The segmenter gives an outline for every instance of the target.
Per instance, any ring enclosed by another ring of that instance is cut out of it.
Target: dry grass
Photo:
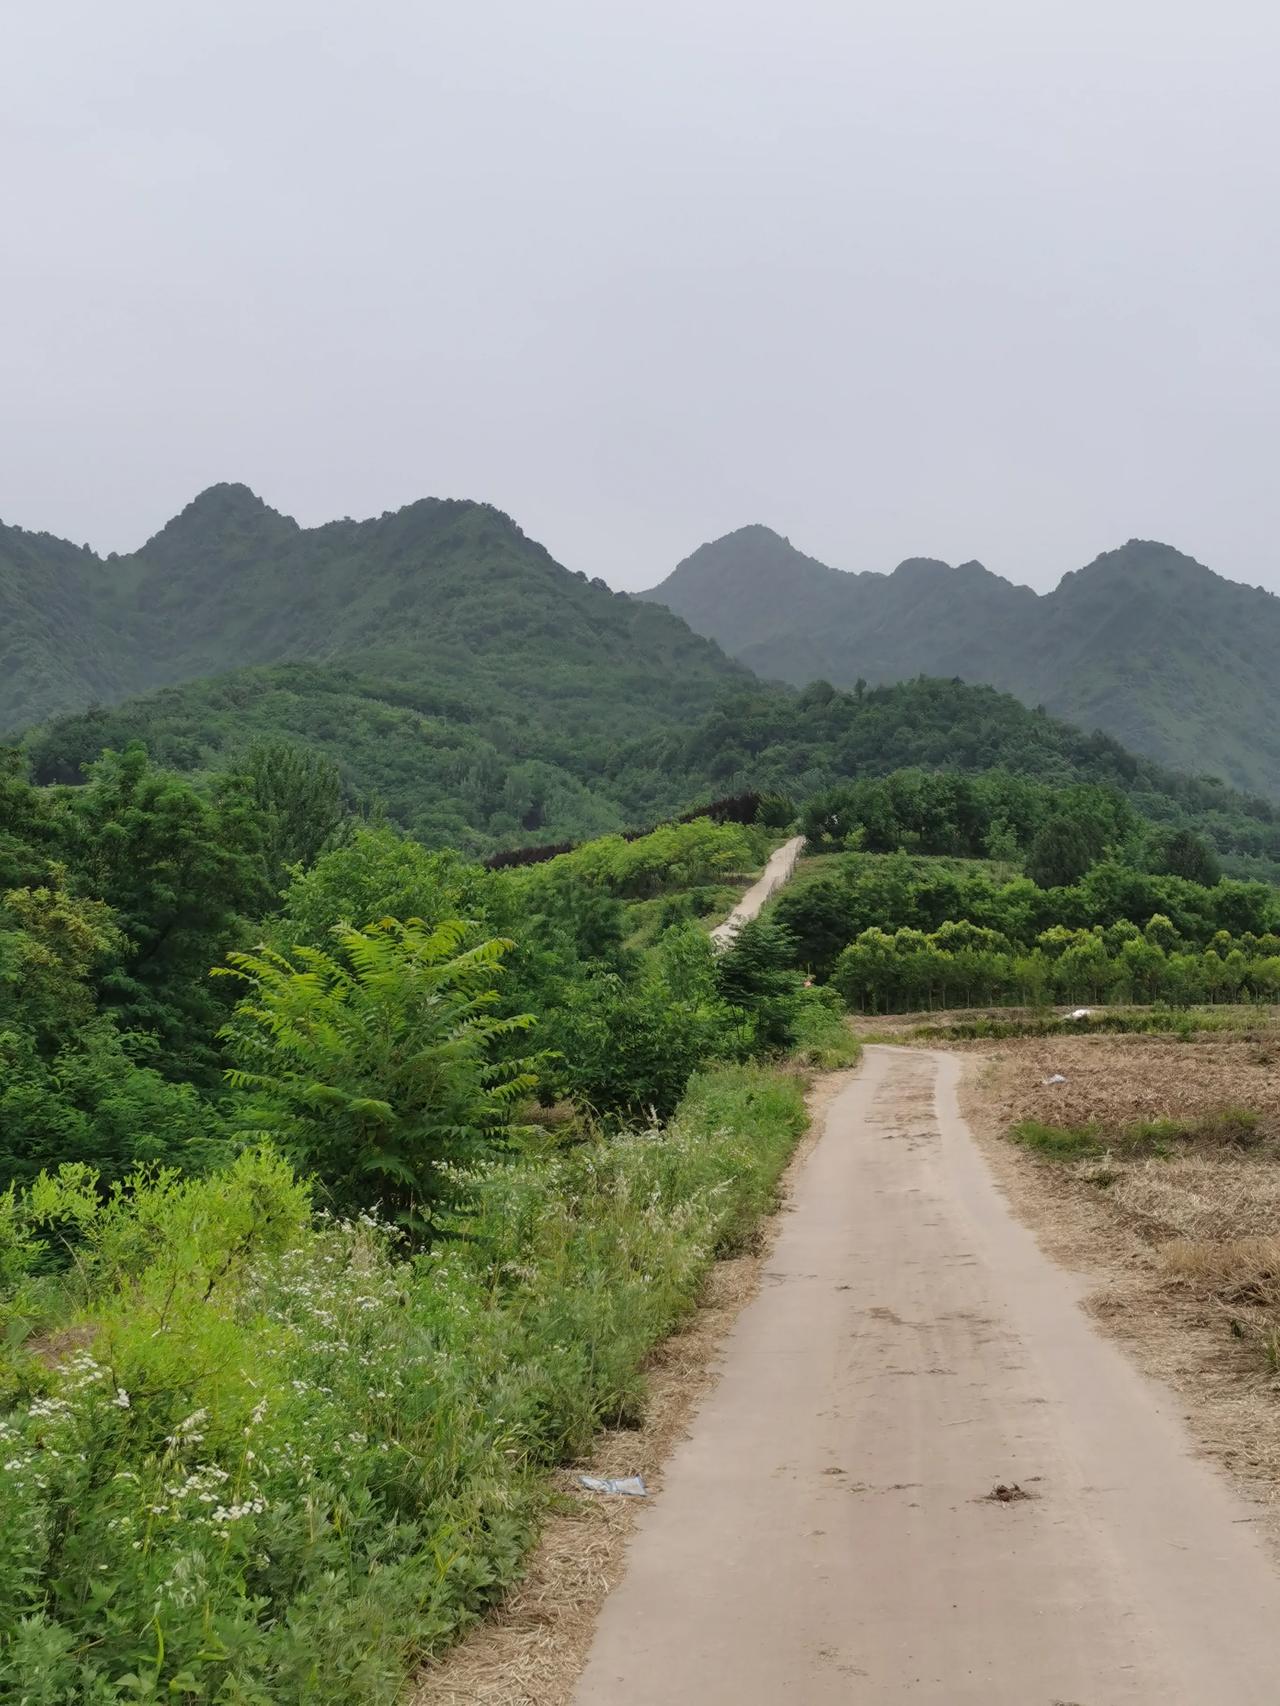
[[[524,1579],[496,1612],[439,1661],[423,1670],[410,1697],[411,1706],[568,1706],[589,1650],[601,1604],[623,1573],[626,1544],[646,1501],[585,1493],[577,1481],[581,1472],[602,1476],[642,1475],[651,1491],[661,1488],[663,1462],[687,1432],[700,1400],[715,1379],[719,1345],[742,1307],[755,1292],[776,1231],[769,1225],[752,1253],[714,1265],[698,1310],[685,1329],[658,1347],[647,1371],[647,1405],[642,1427],[601,1433],[589,1460],[559,1475],[557,1505],[548,1518]],[[782,1209],[796,1173],[816,1142],[827,1103],[845,1082],[844,1074],[830,1073],[816,1080],[809,1094],[810,1126],[782,1180]]]
[[[1085,1274],[1093,1285],[1086,1307],[1153,1374],[1180,1393],[1190,1423],[1206,1448],[1230,1469],[1248,1495],[1264,1504],[1271,1537],[1280,1544],[1280,1068],[1254,1040],[1234,1038],[1186,1043],[1150,1037],[1096,1037],[964,1045],[972,1060],[963,1097],[966,1115],[1011,1201],[1052,1255]],[[1027,1119],[1066,1127],[1098,1123],[1103,1134],[1145,1119],[1207,1119],[1227,1106],[1250,1108],[1259,1114],[1260,1148],[1245,1150],[1203,1143],[1173,1157],[1125,1159],[1119,1150],[1102,1158],[1066,1163],[1041,1159],[1005,1141],[1013,1125]],[[1065,1085],[1044,1083],[1054,1072],[1066,1075]]]
[[[1260,1115],[1260,1136],[1280,1138],[1280,1055],[1273,1061],[1268,1050],[1246,1036],[1187,1042],[1156,1036],[1048,1037],[961,1045],[990,1063],[986,1091],[1007,1127],[1028,1119],[1065,1127],[1099,1123],[1105,1131],[1156,1118],[1205,1119],[1229,1107],[1245,1107]],[[1066,1082],[1050,1085],[1044,1081],[1060,1073]]]

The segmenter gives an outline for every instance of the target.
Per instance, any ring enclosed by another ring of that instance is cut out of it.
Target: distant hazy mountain
[[[1186,772],[1218,774],[1235,785],[1280,798],[1280,598],[1228,580],[1167,545],[1135,540],[1070,574],[1047,596],[1002,579],[974,561],[954,567],[931,559],[908,559],[889,574],[840,572],[806,556],[769,528],[752,525],[699,548],[645,598],[664,604],[762,675],[799,684],[821,678],[840,686],[883,683],[924,674],[991,684],[1086,728],[1102,728],[1133,749]]]

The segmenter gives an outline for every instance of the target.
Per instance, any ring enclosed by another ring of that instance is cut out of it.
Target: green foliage
[[[583,975],[563,985],[560,999],[544,1008],[543,1036],[559,1056],[557,1082],[561,1090],[606,1119],[665,1118],[672,1113],[697,1067],[710,1059],[744,1057],[754,1045],[750,1017],[729,1007],[718,991],[714,960],[708,936],[694,924],[683,924],[666,931],[653,954],[630,974],[606,967],[586,968]]]
[[[795,962],[824,980],[829,976],[837,958],[850,939],[856,914],[847,883],[833,877],[817,881],[793,885],[783,891],[770,907],[770,916],[788,932]]]
[[[513,879],[523,884],[523,892],[536,904],[543,888],[569,878],[578,884],[628,898],[644,898],[673,890],[682,890],[712,882],[730,872],[746,872],[758,863],[763,843],[747,829],[734,823],[717,824],[704,817],[690,822],[663,825],[652,833],[630,840],[615,835],[592,841],[568,853],[518,872]]]
[[[227,1131],[219,1113],[192,1085],[172,1082],[146,1063],[155,1046],[147,1036],[119,1033],[110,1021],[99,1017],[51,1054],[44,1055],[27,1032],[0,1029],[0,1187],[31,1180],[43,1169],[74,1161],[86,1164],[108,1181],[122,1177],[142,1162],[163,1162],[197,1173],[227,1158]]]
[[[999,933],[968,922],[949,923],[930,933],[906,927],[891,933],[874,927],[859,934],[836,961],[831,982],[852,1008],[876,1012],[997,1004],[1034,1007],[1043,1003],[1161,1003],[1184,1007],[1206,1002],[1275,1001],[1280,998],[1280,936],[1233,937],[1222,931],[1204,949],[1176,941],[1169,950],[1160,944],[1167,920],[1158,920],[1156,931],[1142,932],[1131,924],[1075,929],[1060,924],[1040,933],[1030,949],[1020,948]]]
[[[0,893],[19,887],[36,886],[44,879],[53,851],[55,836],[50,793],[30,786],[26,759],[18,750],[0,746]]]
[[[278,933],[284,942],[312,947],[327,946],[333,926],[346,923],[360,929],[385,917],[420,919],[434,925],[451,918],[476,916],[484,910],[487,887],[484,873],[449,850],[431,851],[389,828],[361,826],[339,846],[324,852],[309,867],[297,869],[284,895]]]
[[[772,915],[763,915],[743,925],[716,965],[718,991],[729,1005],[749,1011],[754,1024],[756,1045],[767,1051],[783,1051],[794,1042],[802,978],[793,970],[796,943],[786,928]]]
[[[1213,887],[1223,879],[1221,865],[1214,850],[1199,836],[1188,830],[1160,829],[1149,838],[1149,866],[1155,873],[1170,875],[1207,887]]]
[[[70,1041],[96,1011],[91,975],[100,959],[121,954],[125,941],[110,908],[99,901],[76,898],[65,889],[65,872],[55,867],[52,873],[54,886],[10,890],[0,898],[0,1028],[29,1031],[37,1047],[46,1052]]]
[[[1057,788],[997,770],[977,777],[906,769],[826,790],[809,801],[800,817],[805,834],[813,847],[860,848],[870,852],[906,851],[918,854],[1015,860],[1024,852],[1031,856],[1046,833],[1064,821],[1073,825],[1079,842],[1079,876],[1102,855],[1104,848],[1136,834],[1136,816],[1116,787],[1084,784]]]
[[[305,1190],[270,1152],[248,1154],[205,1182],[139,1179],[103,1203],[90,1178],[75,1172],[41,1185],[30,1210],[36,1222],[82,1220],[84,1301],[70,1346],[42,1378],[47,1388],[0,1423],[0,1694],[36,1701],[74,1700],[109,1706],[143,1697],[345,1706],[392,1706],[416,1660],[442,1647],[500,1597],[517,1576],[547,1496],[546,1467],[581,1454],[602,1422],[635,1416],[643,1402],[642,1367],[651,1349],[693,1306],[709,1260],[747,1240],[806,1119],[799,1083],[748,1067],[699,1075],[666,1133],[626,1133],[547,1158],[527,1157],[470,1174],[466,1226],[427,1255],[405,1261],[390,1230],[372,1221],[309,1223]]]
[[[861,1056],[861,1045],[842,1015],[842,1004],[834,989],[805,987],[797,995],[791,1018],[791,1052],[806,1064],[826,1071],[854,1066]]]
[[[1105,1147],[1100,1138],[1098,1126],[1092,1124],[1080,1127],[1057,1127],[1033,1120],[1025,1120],[1015,1125],[1011,1134],[1019,1144],[1053,1160],[1076,1160],[1092,1158],[1102,1154]]]
[[[1201,834],[1236,871],[1280,876],[1280,808],[1209,779],[1178,777],[1098,734],[1086,735],[991,690],[951,681],[917,680],[856,695],[810,689],[798,695],[726,682],[681,723],[654,724],[652,711],[615,721],[614,678],[598,670],[575,699],[555,692],[555,664],[522,700],[500,673],[483,702],[451,697],[420,671],[405,685],[344,666],[298,663],[238,670],[33,731],[26,746],[41,782],[71,782],[104,749],[144,740],[157,763],[185,771],[235,770],[255,738],[307,745],[334,760],[350,790],[377,796],[391,819],[424,842],[469,852],[600,835],[683,811],[709,794],[747,786],[806,797],[903,770],[981,779],[994,770],[1004,802],[988,823],[1027,845],[1018,789],[1033,783],[1059,790],[1081,784],[1118,790],[1140,816]],[[912,845],[910,822],[886,846]]]
[[[275,890],[282,885],[291,866],[310,866],[320,855],[349,834],[350,813],[338,767],[331,760],[306,747],[277,740],[257,740],[250,747],[239,769],[260,828],[260,840],[268,884]]]
[[[1071,813],[1062,812],[1048,819],[1037,833],[1028,851],[1026,863],[1026,875],[1041,888],[1066,887],[1078,882],[1098,859],[1103,851],[1102,845],[1089,831],[1088,826]]]
[[[851,855],[816,882],[799,881],[770,911],[797,936],[796,959],[827,976],[851,1006],[878,1012],[977,1003],[1036,1005],[1043,1002],[1162,1001],[1175,1004],[1273,999],[1280,986],[1280,912],[1275,891],[1261,885],[1221,880],[1209,888],[1180,877],[1154,875],[1110,859],[1094,865],[1079,883],[1042,889],[1024,877],[1002,883],[990,869],[897,856]]]
[[[788,830],[796,820],[797,810],[795,801],[788,795],[781,793],[768,793],[761,796],[756,819],[757,823],[770,830]]]
[[[261,826],[238,788],[203,793],[181,779],[153,768],[140,746],[119,754],[110,752],[94,765],[88,785],[73,792],[65,803],[66,829],[78,885],[111,908],[128,946],[102,970],[98,996],[127,1029],[155,1032],[176,1075],[209,1078],[216,1060],[210,1043],[221,1012],[206,970],[245,934],[245,918],[264,909],[268,898],[261,852]]]
[[[1269,886],[1226,879],[1208,887],[1177,877],[1155,875],[1109,858],[1093,866],[1078,884],[1044,890],[1025,877],[1006,879],[991,865],[890,855],[851,855],[817,861],[821,875],[810,879],[803,861],[796,879],[769,909],[796,937],[796,962],[826,976],[840,948],[868,928],[936,930],[949,921],[964,919],[999,932],[1017,945],[1031,949],[1043,932],[1059,925],[1076,929],[1132,924],[1167,950],[1178,942],[1207,947],[1219,933],[1263,938],[1280,927],[1280,897]]]
[[[497,1042],[533,1025],[533,1015],[496,1016],[493,1010],[509,940],[493,939],[464,949],[465,923],[385,920],[362,928],[335,926],[333,952],[299,946],[291,958],[269,949],[232,955],[227,973],[249,986],[223,1036],[236,1062],[227,1080],[245,1099],[238,1117],[247,1128],[273,1137],[298,1166],[315,1175],[339,1213],[376,1207],[418,1232],[426,1231],[454,1191],[452,1172],[490,1156],[513,1137],[512,1108],[538,1081],[530,1059],[496,1057]]]
[[[190,1085],[170,1082],[149,1064],[158,1051],[153,1037],[120,1032],[110,1015],[98,1011],[95,979],[127,950],[127,942],[108,906],[70,894],[64,869],[52,867],[52,886],[8,891],[0,905],[0,1189],[68,1160],[87,1163],[108,1179],[118,1178],[141,1161],[173,1161],[198,1171],[223,1155],[223,1131],[217,1114]]]

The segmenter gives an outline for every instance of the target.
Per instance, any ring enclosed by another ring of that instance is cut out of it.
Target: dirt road
[[[714,928],[710,933],[712,941],[720,948],[726,948],[743,925],[756,917],[770,896],[790,879],[805,843],[804,836],[796,836],[787,841],[770,856],[760,877],[744,895],[724,922]]]
[[[1173,1400],[1139,1373],[1078,1307],[1078,1282],[1047,1259],[1007,1208],[957,1111],[955,1057],[876,1047],[829,1108],[824,1132],[802,1173],[759,1294],[742,1313],[725,1347],[722,1376],[668,1466],[661,1495],[642,1517],[623,1582],[607,1600],[576,1706],[890,1706],[897,1701],[953,1706],[1273,1706],[1280,1698],[1280,1579],[1246,1504],[1192,1448]],[[988,1497],[998,1483],[1030,1495],[1005,1503]]]

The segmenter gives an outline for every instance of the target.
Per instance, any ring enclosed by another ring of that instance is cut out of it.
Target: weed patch
[[[1098,1121],[1079,1126],[1057,1126],[1033,1119],[1022,1120],[1011,1129],[1014,1141],[1051,1159],[1067,1161],[1093,1159],[1109,1154],[1121,1160],[1168,1157],[1191,1148],[1248,1150],[1259,1142],[1259,1115],[1247,1109],[1227,1108],[1194,1118],[1163,1117],[1137,1121],[1109,1131]]]
[[[27,1392],[0,1424],[0,1694],[39,1703],[73,1699],[100,1706],[143,1698],[391,1706],[414,1662],[450,1642],[516,1579],[548,1498],[549,1468],[583,1453],[598,1427],[640,1413],[646,1355],[692,1309],[709,1263],[748,1242],[806,1119],[800,1080],[752,1066],[696,1074],[672,1124],[460,1173],[453,1231],[428,1253],[407,1257],[396,1231],[366,1215],[348,1222],[309,1216],[306,1187],[267,1149],[210,1179],[141,1178],[98,1214],[82,1192],[86,1253],[66,1357],[25,1356]]]

